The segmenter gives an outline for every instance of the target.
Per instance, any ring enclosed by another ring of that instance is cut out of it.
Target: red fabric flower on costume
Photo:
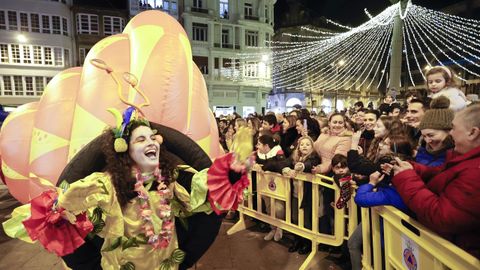
[[[93,226],[84,213],[76,216],[75,224],[71,224],[68,220],[64,219],[62,214],[65,210],[60,208],[52,210],[53,205],[57,197],[57,192],[50,190],[44,192],[37,197],[31,200],[31,217],[23,222],[27,232],[32,240],[38,240],[48,251],[56,253],[60,257],[74,252],[74,250],[84,244],[84,239],[89,232],[93,230]]]
[[[249,180],[246,171],[242,172],[239,180],[232,184],[229,178],[229,174],[231,167],[235,160],[233,153],[229,153],[215,160],[207,173],[207,183],[209,191],[208,198],[212,208],[218,215],[229,210],[236,210],[240,202],[243,201],[243,191],[249,184]]]

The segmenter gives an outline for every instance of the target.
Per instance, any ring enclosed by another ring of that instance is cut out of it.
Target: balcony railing
[[[191,7],[191,11],[194,12],[202,13],[207,14],[208,14],[209,10],[208,12],[208,9],[205,9],[197,7]]]
[[[232,44],[224,43],[222,44],[218,43],[214,43],[214,47],[218,48],[235,49],[240,49],[240,45],[238,44]]]
[[[245,15],[244,17],[246,20],[250,20],[259,21],[259,17],[254,16],[250,15]]]

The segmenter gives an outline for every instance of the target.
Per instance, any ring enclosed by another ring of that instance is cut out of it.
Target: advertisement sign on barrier
[[[258,174],[257,179],[258,191],[264,194],[274,198],[286,201],[288,195],[287,192],[287,186],[289,183],[289,179],[284,177],[272,174]]]
[[[405,269],[412,270],[420,270],[419,265],[419,260],[420,258],[418,245],[412,240],[406,236],[407,235],[402,234],[402,253],[403,251],[402,259],[403,257],[402,263],[405,268]]]

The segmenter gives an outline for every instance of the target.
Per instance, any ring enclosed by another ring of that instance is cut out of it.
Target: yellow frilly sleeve
[[[99,206],[104,210],[108,211],[112,201],[115,197],[114,194],[114,190],[110,180],[110,176],[105,173],[93,173],[85,178],[72,183],[69,187],[63,194],[59,194],[58,201],[58,205],[75,214],[78,214],[87,210],[90,208]]]
[[[87,211],[91,214],[96,207],[100,207],[103,213],[103,218],[105,222],[105,225],[102,231],[98,235],[102,237],[116,237],[124,235],[123,216],[121,208],[115,195],[115,191],[109,174],[97,172],[90,175],[85,178],[72,183],[66,191],[58,196],[58,205],[75,214]]]

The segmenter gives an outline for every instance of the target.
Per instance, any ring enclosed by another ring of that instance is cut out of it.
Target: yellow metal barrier
[[[305,174],[298,174],[295,179],[288,178],[276,173],[266,172],[256,172],[256,182],[251,181],[250,185],[248,188],[249,194],[256,194],[257,209],[253,209],[253,196],[249,196],[244,204],[239,207],[240,217],[239,221],[227,232],[230,235],[247,228],[253,224],[245,218],[245,215],[252,217],[300,236],[312,240],[312,251],[299,269],[308,269],[314,258],[317,252],[317,248],[319,243],[335,246],[341,245],[346,237],[353,232],[357,224],[356,207],[352,199],[349,203],[349,215],[345,215],[345,210],[334,208],[334,223],[333,228],[334,232],[332,235],[319,232],[319,205],[322,198],[320,192],[320,187],[333,190],[334,192],[334,201],[338,200],[340,193],[338,186],[334,183],[333,179],[329,177],[321,175]],[[304,210],[300,207],[303,197],[303,186],[304,182],[312,182],[312,229],[305,228],[304,223]],[[298,196],[298,224],[292,223],[291,208],[291,181],[299,181]],[[285,203],[285,220],[276,217],[275,204],[275,200]],[[270,211],[266,214],[262,212],[262,197],[270,200]],[[345,231],[345,219],[348,219],[348,234]],[[256,184],[256,190],[253,190],[253,184]],[[324,207],[332,207],[329,205],[324,205]]]
[[[362,262],[364,269],[382,269],[382,262],[387,270],[394,269],[425,269],[432,270],[443,269],[464,270],[480,269],[480,261],[474,257],[450,242],[442,238],[425,227],[412,218],[393,207],[389,206],[375,207],[371,209],[371,216],[368,208],[362,208],[362,223],[364,251]],[[380,217],[383,217],[384,250],[386,254],[382,255],[382,246],[380,236]],[[373,242],[373,246],[370,245],[370,233],[372,233]],[[373,266],[371,259],[372,255],[370,251],[373,247]],[[370,232],[369,219],[372,223],[372,231]]]

